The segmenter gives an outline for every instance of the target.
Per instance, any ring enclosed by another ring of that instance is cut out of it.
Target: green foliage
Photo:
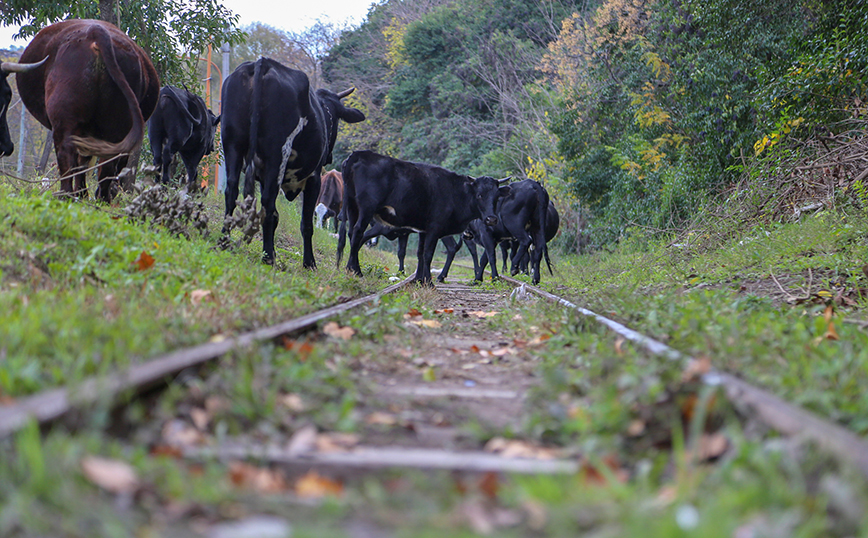
[[[34,35],[45,26],[67,18],[90,18],[107,20],[116,25],[148,52],[155,66],[163,84],[179,85],[185,83],[197,88],[196,67],[199,55],[210,43],[217,49],[224,43],[235,44],[242,42],[245,35],[236,27],[238,18],[216,0],[194,0],[124,1],[112,0],[108,2],[79,1],[71,2],[19,2],[8,4],[0,12],[0,21],[6,24],[22,24],[18,35],[25,37]],[[108,13],[100,12],[105,7]]]

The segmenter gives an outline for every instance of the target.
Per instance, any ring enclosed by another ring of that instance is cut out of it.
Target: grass
[[[359,522],[391,530],[397,537],[476,536],[465,515],[473,509],[491,519],[494,507],[522,520],[516,527],[497,527],[496,536],[854,536],[868,533],[868,487],[858,474],[802,443],[779,439],[727,404],[724,398],[686,376],[684,363],[647,355],[576,314],[541,301],[504,306],[505,314],[480,321],[479,329],[528,340],[543,333],[551,337],[530,356],[537,385],[528,398],[517,429],[500,433],[470,421],[465,427],[465,441],[480,447],[492,436],[501,435],[559,447],[583,456],[581,473],[567,477],[499,477],[493,492],[475,477],[438,473],[399,472],[347,477],[343,496],[311,505],[285,493],[257,494],[235,484],[226,461],[188,461],[162,450],[168,424],[208,409],[205,443],[237,439],[285,445],[302,426],[313,424],[321,431],[393,435],[397,432],[365,423],[364,414],[379,404],[364,370],[371,363],[383,368],[413,360],[401,351],[419,346],[418,332],[404,327],[404,314],[414,307],[430,319],[437,294],[426,290],[408,290],[344,315],[337,321],[358,331],[349,342],[312,334],[234,352],[201,370],[202,376],[181,376],[158,400],[125,407],[120,415],[101,405],[44,433],[33,425],[0,443],[0,536],[173,536],[188,532],[195,523],[270,512],[290,519],[296,536],[349,536]],[[59,201],[48,196],[0,187],[0,395],[6,400],[115,370],[170,349],[258,327],[385,286],[396,261],[385,253],[363,252],[368,277],[356,279],[333,267],[334,240],[323,230],[316,231],[318,271],[302,270],[296,205],[282,203],[276,269],[261,265],[257,240],[228,252],[214,249],[222,201],[212,197],[204,199],[212,220],[207,237],[186,239],[117,216],[120,209]],[[868,222],[863,216],[825,213],[793,223],[740,232],[725,223],[681,240],[633,236],[611,253],[556,258],[557,277],[543,277],[543,286],[692,355],[701,356],[861,434],[868,432],[868,400],[861,389],[868,380],[868,335],[863,327],[843,320],[864,320]],[[109,494],[83,478],[79,461],[90,453],[129,462],[145,483],[133,499]],[[701,438],[723,435],[729,448],[716,459],[692,458]],[[505,283],[484,282],[479,289],[505,291]],[[137,263],[144,251],[155,259],[149,268]],[[458,322],[446,317],[439,331],[445,334]],[[192,299],[197,289],[212,292],[200,302]],[[516,324],[516,314],[531,324]]]

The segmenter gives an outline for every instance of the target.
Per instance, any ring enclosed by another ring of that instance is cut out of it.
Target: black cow
[[[336,233],[338,230],[338,216],[341,211],[343,195],[343,183],[342,174],[334,169],[321,176],[321,186],[315,209],[317,217],[317,227],[323,227],[324,220],[330,218],[334,218],[334,228]]]
[[[483,219],[486,224],[492,226],[498,224],[495,212],[498,197],[509,193],[509,186],[499,186],[502,181],[487,177],[471,178],[433,165],[408,162],[366,151],[356,151],[343,164],[342,170],[345,185],[343,209],[347,222],[341,225],[338,247],[338,264],[342,253],[347,227],[350,235],[350,252],[346,268],[358,275],[362,274],[358,257],[368,225],[374,220],[390,227],[411,229],[420,233],[417,255],[418,259],[415,282],[431,284],[430,266],[438,239],[445,236],[461,233],[473,219]]]
[[[13,96],[12,90],[7,80],[7,76],[11,73],[16,72],[26,72],[37,68],[43,64],[49,58],[45,57],[41,62],[27,64],[23,63],[5,62],[0,63],[0,157],[4,157],[12,154],[14,150],[14,145],[11,139],[7,121],[7,112]]]
[[[363,121],[365,117],[361,111],[343,105],[340,101],[354,90],[350,89],[337,94],[325,89],[311,90],[308,77],[303,72],[289,68],[269,58],[261,58],[255,62],[244,62],[224,81],[222,92],[223,147],[227,173],[227,183],[225,195],[226,215],[230,216],[234,211],[238,194],[241,169],[246,165],[244,196],[253,196],[255,180],[260,183],[262,208],[266,211],[262,221],[263,241],[263,262],[274,264],[274,234],[279,218],[276,208],[278,189],[283,190],[285,197],[291,202],[303,191],[303,208],[300,228],[304,243],[303,266],[310,269],[316,266],[312,244],[314,207],[319,193],[322,167],[332,162],[332,152],[336,139],[339,119],[351,123]]]
[[[474,242],[481,244],[485,249],[486,255],[478,264],[476,260],[475,247],[471,241],[467,243],[474,261],[475,279],[481,281],[486,263],[491,260],[491,273],[493,279],[498,277],[495,254],[495,245],[503,241],[515,241],[517,246],[512,258],[512,271],[514,275],[522,261],[528,254],[530,246],[534,244],[534,249],[530,252],[531,264],[533,271],[532,281],[536,285],[540,280],[540,265],[545,245],[545,238],[547,210],[550,202],[547,192],[538,182],[529,179],[510,184],[511,192],[499,201],[497,209],[498,222],[496,226],[485,226],[478,222],[470,222],[466,236],[470,236]]]
[[[383,224],[376,222],[365,232],[363,239],[363,245],[371,241],[375,241],[381,236],[391,241],[398,240],[397,256],[399,263],[399,272],[404,273],[404,262],[406,254],[407,245],[410,234],[415,233],[413,230],[400,228],[393,228]],[[447,277],[451,264],[461,245],[461,241],[457,241],[451,236],[445,236],[440,239],[446,249],[446,259],[443,267],[437,278],[438,282],[444,282]]]
[[[169,183],[169,170],[173,154],[179,153],[187,171],[187,191],[192,192],[198,191],[197,168],[202,158],[213,151],[216,127],[220,119],[207,108],[203,99],[187,90],[166,86],[161,89],[157,105],[148,123],[149,138],[154,159],[154,164],[160,172],[160,180],[164,185]]]
[[[553,275],[547,245],[556,235],[559,229],[560,216],[551,200],[547,209],[545,234],[546,246],[543,251],[543,256],[547,264],[550,274]],[[517,254],[519,243],[512,239],[501,241],[500,245],[503,261],[503,273],[507,272],[507,261]],[[519,262],[519,266],[511,268],[513,276],[519,272],[528,273],[528,260],[529,256],[525,255]],[[484,265],[487,261],[487,256],[483,253],[480,263]],[[511,248],[512,256],[507,255]]]

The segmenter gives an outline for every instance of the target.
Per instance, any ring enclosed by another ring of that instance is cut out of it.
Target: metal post
[[[229,74],[230,66],[230,52],[231,50],[228,43],[224,43],[221,48],[222,55],[223,59],[222,63],[220,105],[221,113],[222,111],[222,84]],[[226,172],[225,163],[221,163],[219,177],[219,189],[221,192],[225,192],[226,186]]]

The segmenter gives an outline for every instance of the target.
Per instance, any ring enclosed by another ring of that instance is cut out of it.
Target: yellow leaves
[[[672,76],[670,66],[660,58],[658,54],[652,51],[649,51],[643,54],[643,59],[649,67],[651,67],[656,77],[663,82],[667,82],[671,80]]]
[[[393,71],[403,65],[407,64],[406,50],[404,39],[407,25],[396,17],[393,17],[388,26],[385,27],[382,32],[387,42],[386,54],[386,59],[390,67]]]

